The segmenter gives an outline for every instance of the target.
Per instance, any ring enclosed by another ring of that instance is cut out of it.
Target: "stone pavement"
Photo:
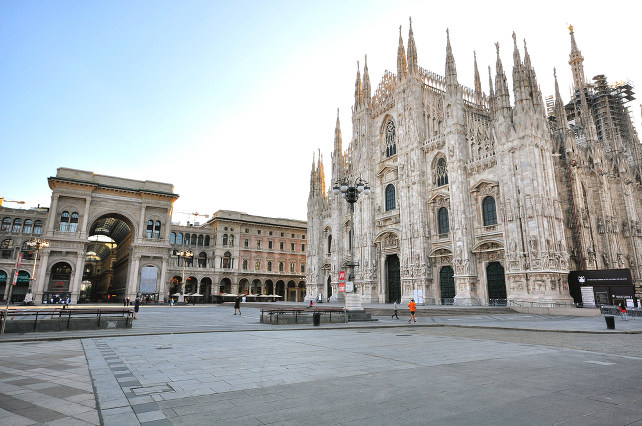
[[[59,341],[0,342],[0,424],[103,424],[107,425],[206,424],[473,424],[642,424],[642,346],[638,335],[606,332],[603,318],[551,317],[521,314],[420,318],[417,326],[383,317],[377,322],[339,328],[332,326],[281,327],[258,323],[259,309],[246,308],[242,317],[234,316],[228,306],[211,307],[143,308],[132,332],[148,335],[101,336]],[[615,330],[642,331],[642,320],[617,321]],[[49,336],[74,337],[61,332]],[[549,331],[557,327],[566,333]]]

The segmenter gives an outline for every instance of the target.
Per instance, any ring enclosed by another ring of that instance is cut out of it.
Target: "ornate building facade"
[[[17,273],[17,283],[12,290],[12,300],[19,303],[29,292],[36,303],[70,299],[71,303],[82,301],[122,302],[125,297],[132,299],[139,295],[151,301],[166,301],[172,295],[183,293],[200,302],[211,302],[221,293],[236,294],[240,292],[258,295],[276,295],[285,300],[303,301],[305,294],[305,255],[307,230],[305,221],[264,217],[223,210],[217,212],[204,224],[190,223],[186,226],[171,223],[173,204],[178,197],[171,184],[100,175],[87,171],[59,168],[56,175],[48,179],[53,198],[49,207],[30,209],[16,209],[0,206],[0,298],[6,300],[13,277]],[[45,240],[49,245],[37,251],[25,244],[36,239]],[[193,257],[180,258],[178,252],[193,252]]]
[[[526,45],[521,53],[514,33],[512,102],[498,44],[495,77],[489,68],[489,94],[483,92],[475,58],[473,90],[459,84],[450,40],[447,36],[445,77],[419,67],[411,23],[406,47],[400,31],[396,74],[386,71],[377,89],[372,93],[367,64],[357,72],[352,120],[353,135],[345,152],[338,116],[331,162],[331,186],[344,178],[368,180],[372,195],[360,197],[355,206],[353,237],[347,203],[326,187],[323,159],[313,160],[308,201],[308,249],[307,296],[338,300],[339,271],[346,270],[352,244],[357,264],[355,285],[364,302],[383,303],[414,297],[433,304],[483,305],[513,301],[542,302],[570,302],[567,276],[570,270],[630,268],[639,294],[642,281],[642,150],[625,103],[633,98],[630,85],[607,85],[605,76],[597,76],[591,84],[584,78],[583,61],[571,26],[570,62],[576,95],[565,105],[556,86],[556,97],[545,105]]]

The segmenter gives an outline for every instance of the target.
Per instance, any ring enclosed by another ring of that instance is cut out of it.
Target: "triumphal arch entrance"
[[[96,174],[91,172],[59,167],[55,176],[48,179],[53,196],[44,234],[50,245],[42,250],[34,287],[34,299],[46,303],[69,299],[71,303],[89,301],[122,303],[127,296],[132,300],[139,294],[162,299],[167,292],[164,286],[167,281],[167,261],[170,251],[169,241],[172,206],[178,195],[173,192],[173,185],[159,182],[134,180]]]

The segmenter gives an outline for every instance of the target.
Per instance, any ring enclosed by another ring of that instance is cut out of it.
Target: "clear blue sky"
[[[385,69],[395,71],[399,24],[407,42],[408,16],[412,16],[420,66],[443,75],[445,52],[445,29],[449,27],[461,84],[473,86],[472,51],[476,50],[485,92],[487,88],[487,66],[495,63],[494,41],[500,41],[505,68],[512,63],[512,31],[526,40],[544,95],[553,94],[552,68],[556,66],[565,101],[570,84],[568,23],[575,25],[577,41],[584,56],[587,78],[603,72],[613,81],[625,78],[642,85],[638,13],[626,13],[627,2],[609,2],[609,10],[619,18],[607,20],[597,12],[598,1],[566,6],[544,1],[519,10],[516,2],[430,4],[424,1],[335,1],[313,2],[289,1],[4,1],[0,2],[0,134],[1,147],[0,196],[27,201],[27,207],[49,204],[50,193],[45,179],[62,166],[117,176],[173,183],[180,197],[174,211],[211,213],[219,209],[239,210],[254,214],[305,219],[312,154],[321,148],[328,178],[336,112],[340,108],[345,149],[351,136],[350,109],[352,105],[357,61],[367,54],[372,85],[376,88]],[[639,131],[640,101],[630,103]],[[175,220],[187,221],[188,216],[175,215]]]

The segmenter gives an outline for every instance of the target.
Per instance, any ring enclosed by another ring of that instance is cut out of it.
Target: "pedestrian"
[[[398,315],[398,311],[397,300],[395,300],[393,305],[394,313],[392,316],[392,318],[394,318],[399,319]]]
[[[308,308],[309,308],[313,307],[314,303],[315,302],[311,299],[309,302],[309,304]]]
[[[238,314],[241,315],[240,302],[241,304],[241,293],[239,293],[235,300],[234,309],[234,315],[236,315],[238,309]]]
[[[411,323],[411,321],[417,322],[415,316],[416,304],[413,298],[408,305],[410,310],[410,318],[408,322]]]
[[[623,300],[620,304],[619,310],[620,310],[622,320],[628,320],[627,310],[626,309],[626,305],[624,301]]]
[[[170,298],[170,307],[173,307],[174,303],[174,302],[173,298]]]
[[[136,315],[139,310],[140,306],[140,301],[139,297],[136,297],[134,305],[134,312],[133,316],[135,320],[136,319]]]

